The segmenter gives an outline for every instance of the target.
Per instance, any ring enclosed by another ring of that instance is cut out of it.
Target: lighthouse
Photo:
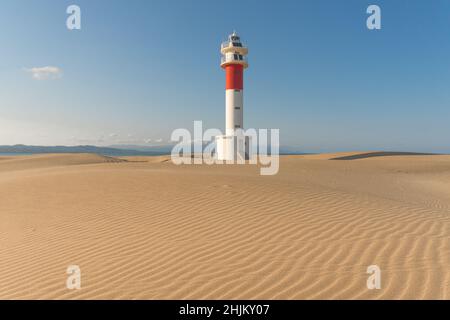
[[[248,159],[249,142],[249,138],[243,135],[244,126],[243,117],[243,83],[244,71],[248,66],[247,58],[248,48],[242,43],[240,37],[234,32],[228,36],[228,40],[221,44],[221,68],[225,70],[226,77],[225,110],[225,135],[216,137],[217,156],[218,160],[227,160]]]

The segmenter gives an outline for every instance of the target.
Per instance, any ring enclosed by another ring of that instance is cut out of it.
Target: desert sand
[[[279,174],[272,176],[261,176],[256,165],[192,165],[176,166],[166,157],[134,157],[118,159],[88,154],[0,157],[0,299],[378,299],[450,299],[450,156],[373,153],[353,153],[281,157]],[[80,266],[82,287],[79,291],[66,289],[67,267],[73,264]],[[368,265],[378,265],[381,269],[381,290],[367,290]]]

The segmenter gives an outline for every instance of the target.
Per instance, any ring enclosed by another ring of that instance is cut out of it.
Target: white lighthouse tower
[[[222,43],[221,48],[221,67],[226,71],[226,108],[225,135],[216,137],[217,156],[218,160],[226,160],[247,159],[249,156],[249,139],[243,135],[244,126],[243,119],[243,77],[244,71],[248,66],[247,58],[248,48],[244,46],[236,32],[228,36],[228,40]]]

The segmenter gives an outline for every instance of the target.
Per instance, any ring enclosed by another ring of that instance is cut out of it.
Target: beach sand
[[[88,154],[16,156],[0,158],[0,299],[378,299],[450,299],[450,156],[424,155],[347,153],[281,157],[279,174],[272,176],[261,176],[256,165],[193,165],[175,166],[165,157],[133,157],[118,159]],[[81,269],[81,290],[68,290],[66,286],[68,265],[78,265]],[[381,268],[381,290],[368,290],[366,284],[370,264]]]

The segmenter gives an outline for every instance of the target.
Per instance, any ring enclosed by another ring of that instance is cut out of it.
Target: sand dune
[[[350,155],[342,156],[342,155],[329,159],[332,160],[353,160],[370,158],[377,157],[401,156],[418,156],[429,155],[433,155],[435,154],[426,153],[404,152],[388,152],[378,151],[380,152],[375,152],[357,153]]]
[[[403,152],[381,151],[373,151],[371,152],[348,152],[330,153],[312,154],[302,155],[301,157],[309,159],[324,160],[357,160],[362,159],[383,157],[396,156],[422,156],[429,155],[427,156],[435,155],[439,154],[424,153],[410,152]],[[293,157],[298,157],[300,156],[294,155]]]
[[[175,166],[162,157],[127,157],[124,161],[93,155],[47,155],[8,158],[0,162],[0,299],[109,299],[329,299],[333,298],[354,299],[450,299],[450,156],[434,155],[359,156],[349,161],[328,161],[334,158],[359,155],[346,153],[330,155],[282,156],[279,175],[261,177],[256,166],[197,165]],[[69,264],[79,265],[82,273],[82,290],[66,290],[66,269]],[[380,266],[382,273],[382,289],[368,291],[366,268],[374,264]]]
[[[0,157],[2,160],[0,168],[1,171],[14,171],[28,169],[38,169],[52,167],[76,165],[80,165],[100,163],[108,163],[112,162],[114,163],[127,161],[125,159],[121,159],[110,157],[93,154],[44,154],[40,155],[18,156]]]

